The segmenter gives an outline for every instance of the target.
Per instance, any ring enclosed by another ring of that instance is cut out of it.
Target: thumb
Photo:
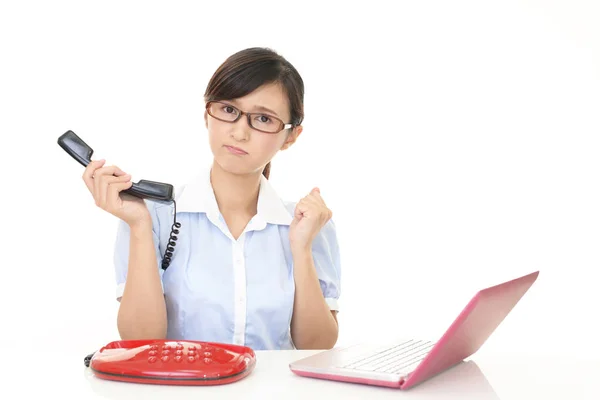
[[[319,193],[320,195],[320,189],[317,187],[316,187],[312,189],[311,193]]]

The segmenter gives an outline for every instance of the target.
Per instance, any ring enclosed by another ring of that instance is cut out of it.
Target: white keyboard
[[[395,374],[412,372],[417,366],[427,355],[435,344],[435,342],[418,340],[409,340],[405,342],[382,348],[372,353],[365,354],[340,366],[341,368],[365,371],[379,372]]]

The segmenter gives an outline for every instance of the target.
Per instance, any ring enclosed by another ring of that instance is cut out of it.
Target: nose
[[[232,125],[231,137],[238,141],[245,141],[249,140],[251,128],[245,115]]]

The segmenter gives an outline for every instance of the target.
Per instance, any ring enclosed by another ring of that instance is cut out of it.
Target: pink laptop
[[[327,350],[293,362],[289,366],[294,373],[300,376],[405,389],[411,388],[460,363],[477,351],[505,318],[537,279],[539,270],[516,279],[478,291],[475,295],[443,335],[437,342],[415,339],[403,340],[392,344],[382,345],[360,344],[352,346]]]

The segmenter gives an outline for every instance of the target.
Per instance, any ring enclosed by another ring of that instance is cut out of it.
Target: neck
[[[241,213],[246,213],[253,216],[257,213],[257,205],[261,176],[261,172],[242,175],[233,174],[224,170],[214,161],[210,173],[211,183],[219,209],[222,214]]]

